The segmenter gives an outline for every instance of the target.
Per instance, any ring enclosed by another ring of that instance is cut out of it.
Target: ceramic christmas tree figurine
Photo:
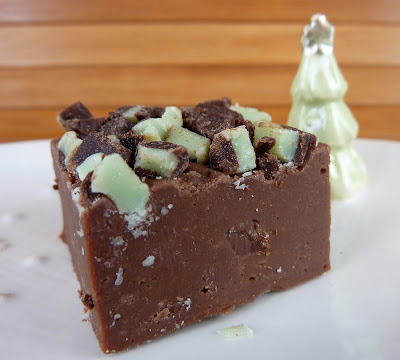
[[[347,91],[347,84],[338,66],[333,53],[334,28],[327,20],[325,15],[317,14],[311,18],[311,23],[305,27],[301,41],[303,52],[301,63],[291,88],[293,103],[289,116],[288,125],[299,128],[316,135],[319,141],[329,144],[331,148],[331,161],[330,170],[331,192],[332,199],[344,199],[350,197],[363,188],[366,182],[366,169],[360,157],[354,148],[352,142],[358,134],[358,125],[350,110],[342,99]]]

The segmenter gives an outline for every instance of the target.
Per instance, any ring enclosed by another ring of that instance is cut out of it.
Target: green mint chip
[[[79,147],[82,142],[82,140],[78,138],[77,137],[76,133],[73,131],[67,131],[62,137],[59,141],[58,144],[58,148],[65,156],[65,163],[66,165],[76,149]]]
[[[121,115],[130,121],[134,124],[136,124],[138,121],[136,114],[142,107],[141,105],[137,105],[129,108],[122,112]]]
[[[166,125],[168,129],[168,130],[173,126],[183,127],[183,123],[182,114],[180,109],[174,106],[170,106],[166,107],[161,119],[168,124]]]
[[[135,170],[138,171],[141,169],[152,171],[161,176],[168,178],[176,176],[182,173],[187,167],[189,163],[189,157],[188,150],[182,146],[168,142],[155,141],[153,142],[140,143],[137,147]]]
[[[239,106],[240,105],[232,105],[229,109],[239,113],[243,116],[245,120],[251,121],[255,126],[258,122],[263,121],[271,121],[271,116],[267,113],[259,110],[255,108]]]
[[[101,162],[104,157],[104,153],[95,153],[86,158],[76,169],[77,172],[80,180],[83,181],[87,175],[88,174],[92,171],[94,171],[98,164]]]
[[[190,160],[195,160],[199,163],[204,163],[208,160],[211,141],[207,138],[198,134],[187,129],[182,127],[172,126],[167,135],[165,140],[169,142],[184,146],[188,151]]]
[[[133,132],[144,137],[146,141],[159,141],[164,140],[167,132],[167,129],[161,118],[151,118],[142,121],[136,124],[133,128]]]
[[[224,130],[219,133],[221,135],[227,140],[231,142],[235,152],[239,165],[237,173],[243,173],[252,170],[256,167],[256,155],[253,146],[250,141],[249,134],[245,126],[242,125],[238,127]]]
[[[92,181],[91,188],[93,192],[107,195],[115,204],[121,213],[136,213],[144,210],[150,194],[147,184],[143,183],[119,154],[112,154],[105,157],[95,168],[92,177]]]
[[[183,126],[182,113],[177,107],[171,106],[165,108],[165,111],[161,118],[152,118],[144,120],[136,124],[133,128],[134,133],[142,136],[148,141],[164,141],[170,128],[173,126]]]
[[[281,126],[281,125],[269,122],[260,122],[255,126],[254,143],[255,145],[262,137],[267,136],[274,138],[276,142],[274,147],[269,152],[276,155],[278,159],[284,163],[292,162],[299,144],[299,132],[295,130],[289,129]]]

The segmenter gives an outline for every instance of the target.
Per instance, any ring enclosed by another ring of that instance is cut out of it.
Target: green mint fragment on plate
[[[293,161],[295,154],[299,144],[299,138],[300,134],[298,131],[281,126],[281,125],[269,122],[260,122],[255,126],[254,143],[255,145],[262,137],[266,136],[274,138],[276,142],[270,151],[273,155],[274,153],[281,162],[286,163]]]
[[[95,168],[92,177],[92,181],[91,188],[92,192],[105,194],[113,201],[121,213],[136,213],[144,210],[150,194],[147,184],[143,183],[139,178],[119,154],[112,154],[105,157]]]
[[[211,141],[207,138],[198,134],[187,129],[182,127],[172,126],[167,135],[165,140],[169,142],[184,146],[188,151],[190,160],[195,160],[199,163],[204,163],[208,160]]]

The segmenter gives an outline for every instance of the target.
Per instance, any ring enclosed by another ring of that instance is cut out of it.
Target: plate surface
[[[400,213],[399,166],[400,143],[374,140],[358,140],[354,143],[367,164],[370,182],[365,190],[352,200],[332,203],[331,271],[316,279],[290,290],[263,295],[253,303],[236,309],[230,314],[206,320],[132,350],[107,357],[119,359],[206,359],[242,359],[250,356],[265,359],[400,359],[400,353]],[[57,192],[52,189],[54,176],[49,151],[49,141],[0,144],[0,358],[7,360],[72,360],[106,359],[99,348],[89,322],[82,321],[86,316],[77,294],[78,286],[71,264],[67,247],[57,238],[62,228],[60,203]],[[228,339],[217,334],[215,330],[243,323],[255,331],[252,336]]]

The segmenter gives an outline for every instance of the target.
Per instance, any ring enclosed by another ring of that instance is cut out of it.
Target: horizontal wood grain
[[[68,68],[48,68],[0,69],[0,108],[45,107],[62,107],[80,99],[92,107],[122,105],[134,103],[148,103],[164,105],[173,104],[191,104],[209,98],[215,98],[228,95],[235,101],[243,103],[251,103],[275,105],[289,105],[291,101],[289,90],[297,69],[293,66],[286,67],[250,66],[136,66],[132,67],[90,67]],[[400,67],[393,68],[387,67],[342,67],[343,72],[349,84],[349,90],[345,100],[352,105],[400,105]]]
[[[55,0],[0,0],[0,22],[10,23],[31,22],[70,22],[113,21],[117,22],[130,21],[181,20],[190,21],[196,20],[233,21],[307,21],[313,13],[320,12],[327,14],[332,21],[339,22],[400,22],[400,3],[396,0],[337,0],[333,1],[297,0],[257,0],[235,1],[207,0],[172,0],[168,1],[160,0]]]
[[[0,26],[0,66],[5,67],[112,65],[141,65],[146,64],[159,65],[186,64],[237,65],[277,65],[298,64],[301,56],[300,39],[304,25],[296,24],[128,24],[123,25],[55,25],[25,26]],[[394,45],[400,43],[400,26],[343,25],[337,28],[335,49],[335,53],[341,65],[400,65],[400,47]]]
[[[0,142],[50,138],[61,136],[63,131],[56,121],[55,118],[60,109],[14,109],[4,110],[0,109]],[[400,106],[391,107],[363,106],[356,106],[351,108],[360,125],[360,137],[377,138],[400,141]],[[274,122],[282,123],[286,123],[290,108],[290,106],[272,106],[252,104],[244,104],[254,106],[270,113]],[[90,108],[95,116],[102,116],[106,115],[116,107],[108,107],[106,108]]]

